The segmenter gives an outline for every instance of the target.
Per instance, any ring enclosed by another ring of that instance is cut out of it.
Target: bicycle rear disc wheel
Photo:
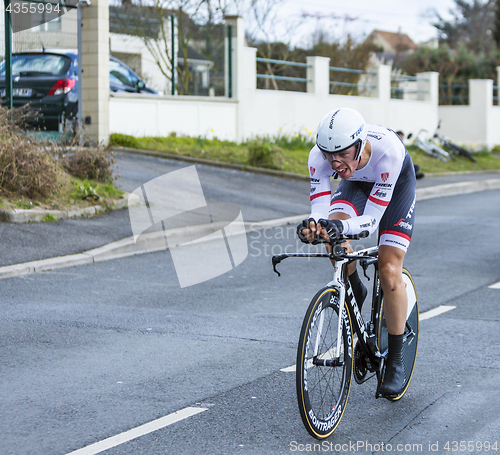
[[[345,302],[341,302],[343,306],[342,317],[342,334],[340,338],[340,350],[337,346],[339,315],[339,295],[336,289],[328,287],[318,292],[311,302],[305,316],[300,335],[297,355],[296,374],[296,381],[298,404],[301,417],[305,427],[312,436],[318,439],[324,439],[331,435],[337,427],[343,415],[349,395],[353,369],[353,344],[350,317]]]
[[[403,351],[403,356],[404,380],[402,393],[394,397],[387,397],[391,401],[396,401],[402,398],[406,392],[410,383],[413,373],[416,361],[418,346],[419,324],[419,317],[418,302],[415,285],[409,272],[403,268],[403,279],[407,294],[408,303],[408,307],[406,325],[404,334]],[[385,318],[383,314],[383,300],[382,302],[379,318],[378,345],[381,352],[384,352],[388,347],[388,335]]]

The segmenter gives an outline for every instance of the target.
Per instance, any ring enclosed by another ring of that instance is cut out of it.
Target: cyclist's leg
[[[379,275],[380,281],[384,295],[384,312],[388,335],[388,354],[386,360],[386,367],[383,381],[378,392],[383,396],[393,397],[401,394],[404,387],[403,346],[404,332],[406,323],[407,307],[407,298],[406,291],[402,277],[402,268],[405,252],[401,249],[396,247],[384,245],[380,245],[378,262],[379,266]]]
[[[415,178],[411,158],[407,154],[403,166],[411,167],[411,172],[402,172],[402,176],[396,184],[393,197],[380,223],[379,260],[379,277],[384,296],[383,305],[388,334],[388,346],[389,350],[386,363],[386,370],[383,382],[379,391],[384,396],[395,396],[400,395],[404,387],[404,371],[402,357],[402,352],[408,305],[407,296],[402,274],[404,258],[411,239],[413,229],[415,200]]]
[[[402,398],[408,389],[413,373],[416,361],[418,347],[419,327],[418,304],[417,295],[414,283],[409,272],[403,268],[403,279],[406,290],[408,304],[407,309],[406,323],[403,340],[402,353],[404,376],[403,387],[399,394],[392,394],[385,397],[392,401],[396,401]],[[383,353],[388,347],[388,334],[386,322],[383,312],[383,301],[378,320],[379,324],[377,330],[377,344]]]
[[[402,275],[403,265],[405,254],[405,250],[392,246],[384,245],[380,245],[378,252],[379,276],[380,281],[384,295],[384,311],[388,333],[394,335],[400,335],[404,333],[406,319],[407,305],[407,297]]]

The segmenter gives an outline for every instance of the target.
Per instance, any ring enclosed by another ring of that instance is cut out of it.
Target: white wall
[[[394,100],[390,98],[390,66],[380,66],[375,81],[378,86],[375,97],[329,95],[329,80],[328,59],[321,57],[309,57],[310,66],[307,78],[313,78],[314,83],[308,84],[309,93],[262,90],[256,88],[256,50],[241,45],[239,60],[233,60],[234,76],[238,76],[238,83],[233,86],[233,99],[180,96],[176,97],[166,96],[162,97],[113,94],[110,100],[110,131],[133,135],[150,135],[165,136],[172,132],[193,136],[205,136],[212,134],[220,138],[240,142],[256,136],[275,136],[281,134],[315,136],[318,122],[329,111],[342,106],[355,109],[362,113],[368,123],[382,124],[396,130],[400,129],[407,133],[418,127],[434,130],[438,122],[437,107],[437,74],[429,73],[430,87],[428,99],[423,101]]]
[[[166,136],[174,131],[180,135],[199,136],[211,138],[215,137],[226,140],[234,140],[237,136],[237,115],[238,103],[224,98],[191,97],[187,96],[180,97],[143,95],[134,95],[115,93],[110,96],[110,132],[138,136]]]
[[[442,121],[441,126],[441,134],[449,137],[456,142],[479,149],[486,147],[490,149],[500,144],[500,106],[493,106],[493,80],[469,80],[469,105],[459,106],[439,106],[439,117]]]
[[[368,123],[380,124],[415,136],[422,128],[433,134],[441,118],[441,133],[458,142],[479,148],[486,146],[490,148],[500,143],[500,107],[493,105],[493,82],[480,80],[470,81],[470,106],[438,106],[439,74],[431,72],[417,75],[417,99],[391,99],[391,67],[383,65],[378,66],[376,75],[367,78],[364,82],[378,87],[372,91],[372,96],[329,95],[329,59],[322,57],[308,57],[307,78],[311,80],[307,85],[307,93],[265,90],[257,90],[256,61],[256,49],[245,47],[243,36],[243,23],[241,18],[232,17],[228,20],[233,26],[233,57],[232,62],[233,98],[215,98],[180,96],[153,97],[121,94],[112,95],[110,102],[110,131],[134,135],[152,135],[165,136],[172,132],[182,135],[216,137],[240,142],[256,136],[294,135],[298,134],[315,136],[318,123],[327,112],[339,107],[348,107],[358,110],[365,118]]]

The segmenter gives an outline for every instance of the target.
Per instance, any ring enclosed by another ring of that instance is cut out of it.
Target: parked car
[[[47,129],[56,129],[63,119],[75,119],[78,112],[78,60],[76,51],[68,50],[46,51],[30,51],[14,53],[12,57],[13,101],[13,106],[18,107],[28,104],[41,115],[42,121]],[[110,77],[110,92],[123,92],[159,94],[151,88],[127,66],[117,59],[110,56],[109,67]],[[5,104],[5,60],[0,65],[0,91],[2,98],[2,104]],[[33,121],[39,122],[40,117],[32,117]]]

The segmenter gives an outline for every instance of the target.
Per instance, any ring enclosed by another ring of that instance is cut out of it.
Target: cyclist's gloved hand
[[[310,223],[311,221],[315,223],[315,222],[314,218],[310,218],[302,221],[297,227],[297,235],[302,242],[305,243],[310,243],[307,237],[307,236],[304,235],[302,231],[305,229],[310,229]]]
[[[336,220],[320,219],[318,222],[327,232],[331,240],[335,240],[339,239],[343,231],[343,225],[341,221],[340,220]]]

